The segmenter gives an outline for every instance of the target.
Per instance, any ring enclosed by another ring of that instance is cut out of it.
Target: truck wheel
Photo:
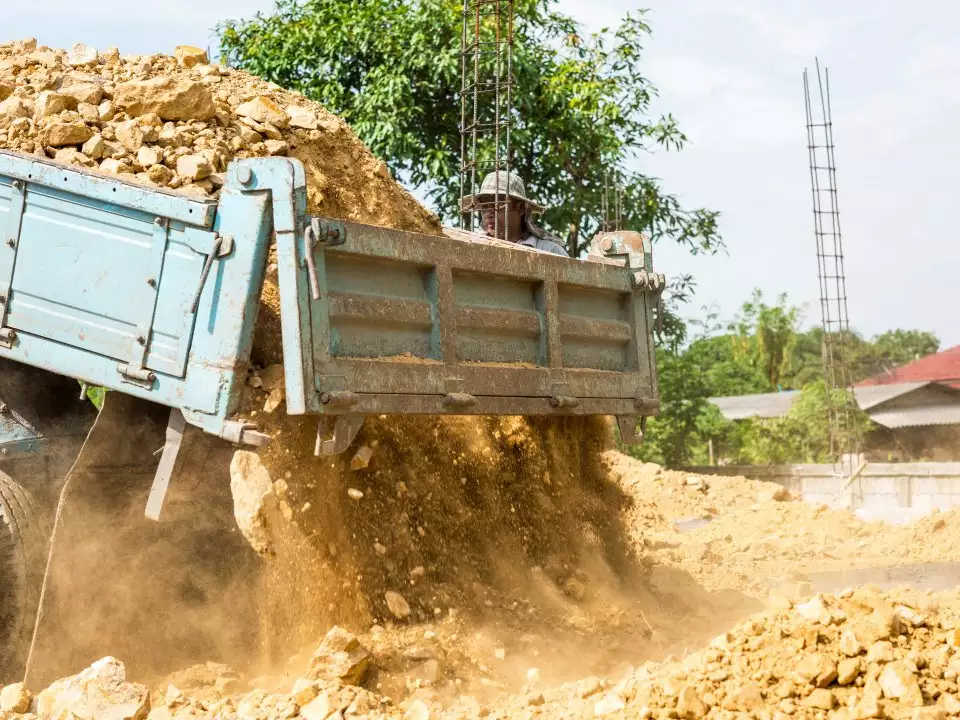
[[[0,685],[21,680],[33,626],[33,616],[38,602],[43,566],[41,554],[43,540],[32,496],[8,475],[0,470]]]

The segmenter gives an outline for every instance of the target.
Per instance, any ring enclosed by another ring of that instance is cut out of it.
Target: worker
[[[489,174],[485,177],[477,194],[463,197],[460,205],[464,212],[480,212],[482,226],[487,235],[554,254],[568,256],[562,242],[534,224],[531,216],[544,212],[545,208],[527,197],[523,180],[516,173],[497,171]],[[503,202],[507,202],[506,222],[504,222]]]

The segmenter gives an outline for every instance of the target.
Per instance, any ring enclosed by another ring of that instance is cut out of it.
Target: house
[[[867,379],[858,384],[860,387],[918,382],[935,382],[944,384],[960,389],[960,345],[929,355],[886,372]]]
[[[858,405],[876,424],[887,428],[896,428],[937,425],[960,425],[960,382],[957,387],[937,382],[919,381],[868,385],[861,384],[854,388],[855,397]],[[725,418],[731,420],[740,420],[750,418],[775,418],[785,416],[800,395],[800,391],[781,392],[741,396],[710,398],[711,403],[718,407]]]

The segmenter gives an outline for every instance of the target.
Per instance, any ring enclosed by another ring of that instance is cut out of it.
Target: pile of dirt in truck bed
[[[177,57],[158,55],[120,55],[116,48],[99,51],[79,44],[68,51],[38,46],[35,39],[0,44],[0,147],[110,174],[147,185],[207,197],[216,195],[223,183],[226,165],[236,157],[290,156],[305,164],[311,213],[405,230],[439,233],[439,221],[393,180],[385,164],[373,156],[343,121],[297,93],[286,90],[241,71],[209,63],[202,51],[178,48]]]

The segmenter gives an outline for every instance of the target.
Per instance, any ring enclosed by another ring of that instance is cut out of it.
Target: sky
[[[720,228],[728,249],[722,256],[694,257],[664,242],[655,251],[655,265],[668,276],[692,273],[698,284],[690,315],[709,305],[729,319],[757,287],[770,299],[785,291],[791,303],[804,306],[806,325],[819,323],[818,287],[801,74],[817,58],[830,69],[838,186],[851,325],[867,337],[895,328],[930,330],[939,335],[943,347],[960,344],[960,245],[954,220],[960,188],[960,91],[956,88],[960,70],[960,3],[943,0],[913,0],[909,12],[892,0],[643,0],[559,0],[560,8],[594,31],[615,24],[628,10],[645,5],[653,32],[645,51],[646,74],[660,90],[655,111],[674,114],[691,142],[682,152],[645,154],[637,165],[690,207],[707,207],[721,212]],[[51,47],[68,47],[78,40],[100,48],[116,44],[123,53],[171,52],[177,44],[216,45],[212,30],[222,19],[246,17],[272,8],[272,0],[159,0],[134,8],[128,0],[97,0],[97,12],[74,0],[34,0],[4,9],[3,35],[10,39],[33,36]]]

